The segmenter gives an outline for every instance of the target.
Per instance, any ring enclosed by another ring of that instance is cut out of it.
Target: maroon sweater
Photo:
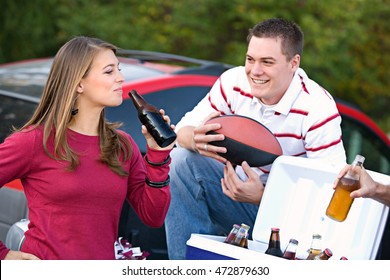
[[[145,161],[133,139],[127,135],[132,144],[133,150],[131,159],[124,163],[124,168],[129,172],[129,176],[120,176],[111,171],[107,166],[99,161],[100,150],[98,137],[82,135],[68,129],[68,142],[71,148],[79,154],[80,163],[76,170],[71,172],[66,170],[67,162],[52,159],[44,151],[42,142],[43,136],[42,127],[30,131],[15,133],[6,139],[0,146],[0,186],[20,177],[28,203],[30,223],[23,246],[22,251],[33,254],[42,259],[114,259],[114,243],[117,237],[119,220],[123,202],[127,198],[135,211],[144,223],[152,227],[162,226],[170,203],[170,195],[169,186],[161,188],[151,188],[145,182],[146,175],[152,181],[157,182],[166,181],[169,170],[169,165],[159,166],[152,166]],[[150,162],[163,162],[168,156],[170,151],[159,151],[148,148],[147,155]],[[4,258],[9,251],[0,240],[0,260]],[[52,139],[49,137],[48,148],[52,150]]]

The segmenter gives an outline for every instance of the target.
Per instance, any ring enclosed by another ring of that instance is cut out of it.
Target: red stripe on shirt
[[[234,113],[231,107],[231,104],[228,102],[226,94],[223,88],[221,79],[219,77],[220,86],[220,90],[222,97],[226,104],[232,114],[234,114]],[[225,113],[220,111],[220,110],[217,109],[215,105],[212,104],[210,97],[209,96],[209,100],[214,109],[218,110],[219,111],[224,115],[225,115]]]
[[[295,138],[301,140],[303,137],[304,136],[290,133],[274,133],[274,136],[279,138],[286,137]]]
[[[312,131],[324,125],[330,121],[340,116],[338,113],[335,114],[329,117],[323,121],[311,127],[308,131]]]
[[[303,91],[309,94],[309,92],[306,87],[305,83],[303,81],[303,77],[299,75],[300,78]]]
[[[265,174],[271,173],[270,172],[270,171],[260,167],[257,168],[260,170]]]
[[[217,106],[211,101],[211,96],[209,93],[208,98],[208,100],[210,104],[210,105],[214,110],[218,112],[222,115],[226,115],[225,114],[223,111],[219,110]],[[222,96],[226,103],[227,103],[226,98],[226,96],[222,87],[222,85],[220,82],[220,91]]]
[[[300,110],[301,109],[296,109],[292,108],[291,110],[290,108],[290,113],[294,113],[299,114],[306,116],[308,115],[308,111]]]
[[[245,92],[238,87],[234,86],[236,87],[233,87],[233,90],[240,93],[241,95],[247,97],[252,98],[254,97],[250,94]]]
[[[313,152],[329,148],[329,147],[334,146],[340,143],[342,139],[341,136],[339,139],[326,145],[321,146],[313,148],[306,148],[307,151],[309,151]]]
[[[208,99],[209,102],[211,107],[218,112],[222,113],[221,114],[221,115],[225,115],[225,113],[223,111],[219,110],[215,104],[213,104],[211,100],[211,96],[209,94]]]
[[[303,77],[301,76],[299,76],[301,81],[303,91],[309,94],[310,94],[304,82],[303,81]],[[325,94],[329,99],[333,99],[332,98],[328,92],[322,87],[320,86],[323,90]]]
[[[300,153],[292,155],[293,156],[297,157],[301,156],[306,155],[306,152],[301,152],[303,153]]]
[[[227,97],[224,90],[222,86],[222,82],[220,80],[220,91],[223,98],[228,105],[229,105],[227,99]]]
[[[327,89],[325,89],[322,87],[321,87],[323,90],[326,96],[330,99],[332,99],[331,95],[325,90]]]
[[[210,102],[211,107],[218,111],[217,107],[213,104],[211,100],[211,96],[209,94],[208,98],[209,104]]]

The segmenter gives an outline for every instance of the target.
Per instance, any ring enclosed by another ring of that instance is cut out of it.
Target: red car
[[[124,50],[119,53],[122,71],[125,77],[124,90],[124,101],[121,106],[114,108],[106,108],[106,117],[112,121],[119,121],[124,124],[123,129],[131,134],[144,154],[146,142],[140,131],[140,124],[135,110],[127,94],[130,90],[135,89],[149,102],[159,108],[163,108],[170,117],[173,124],[177,123],[185,113],[193,108],[207,93],[220,74],[233,66],[231,65],[162,53],[139,51],[128,51]],[[23,124],[29,119],[37,105],[52,62],[52,58],[45,58],[18,62],[0,65],[0,141],[3,142],[4,138],[10,133],[12,125],[17,127]],[[366,157],[365,168],[386,174],[390,174],[390,141],[387,135],[376,125],[374,121],[355,107],[336,98],[338,108],[342,117],[343,140],[347,154],[348,162],[351,162],[356,154],[362,154]],[[167,259],[164,228],[154,229],[146,227],[132,211],[131,207],[125,202],[120,222],[119,235],[127,238],[134,246],[138,246],[151,253],[149,259]],[[27,208],[21,183],[17,180],[0,189],[0,217],[4,217],[0,222],[0,240],[4,241],[9,228],[14,223],[27,216]],[[385,241],[390,226],[388,221],[382,242],[382,253],[378,253],[378,258],[390,258],[390,241]]]

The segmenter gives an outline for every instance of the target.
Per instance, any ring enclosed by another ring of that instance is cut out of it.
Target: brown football
[[[228,160],[235,165],[241,165],[243,161],[247,161],[250,166],[255,167],[271,164],[278,156],[282,155],[282,149],[277,139],[270,130],[260,123],[250,118],[238,115],[228,115],[224,116],[220,116],[209,120],[205,123],[221,123],[221,128],[215,131],[208,132],[208,134],[221,134],[225,135],[225,139],[222,141],[214,141],[209,143],[213,145],[227,148],[227,153],[220,153],[220,155]]]

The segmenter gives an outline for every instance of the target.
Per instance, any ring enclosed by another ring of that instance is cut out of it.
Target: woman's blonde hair
[[[66,43],[60,48],[55,57],[39,104],[32,117],[20,130],[33,126],[43,125],[44,129],[43,143],[46,153],[50,156],[56,159],[65,160],[69,162],[69,170],[74,170],[79,163],[78,155],[69,147],[66,137],[66,130],[72,118],[72,111],[74,108],[77,96],[77,87],[82,79],[88,75],[93,61],[99,52],[104,49],[110,49],[116,54],[117,47],[100,39],[80,36],[72,39]],[[121,161],[129,159],[132,152],[131,144],[125,136],[115,130],[122,125],[119,123],[110,123],[105,120],[105,113],[103,108],[99,122],[99,131],[101,155],[100,160],[116,173],[123,176],[129,175],[123,168]],[[54,151],[52,155],[47,148],[47,141],[52,132],[54,136]]]

